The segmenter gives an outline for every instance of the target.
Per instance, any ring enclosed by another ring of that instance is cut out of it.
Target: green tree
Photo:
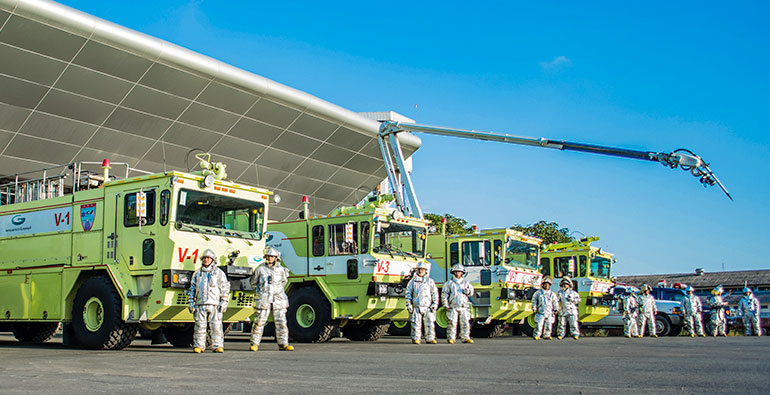
[[[518,224],[511,227],[512,229],[520,231],[527,235],[542,238],[545,244],[568,242],[575,240],[570,235],[570,230],[567,228],[562,228],[555,222],[548,222],[545,220],[541,220],[535,223],[525,226]]]
[[[442,216],[442,215],[428,213],[424,215],[425,219],[429,220],[432,226],[434,226],[439,233],[442,228],[442,218],[447,218],[446,227],[446,234],[453,234],[466,233],[472,231],[472,226],[469,226],[466,220],[447,213]]]

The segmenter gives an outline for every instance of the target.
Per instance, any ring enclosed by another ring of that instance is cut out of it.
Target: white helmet
[[[201,260],[205,257],[209,257],[214,261],[216,262],[217,258],[217,257],[215,253],[212,249],[206,249],[203,253],[200,258]]]
[[[542,280],[542,284],[546,284],[552,285],[553,282],[550,276],[544,276]]]
[[[458,263],[458,264],[453,265],[450,271],[450,273],[459,272],[466,273],[466,271],[463,265]]]
[[[280,253],[277,249],[273,247],[269,247],[265,252],[264,255],[265,257],[270,256],[275,256],[276,258],[280,258]]]
[[[416,269],[424,269],[428,270],[429,269],[429,265],[428,263],[424,261],[419,261],[416,267]]]
[[[563,285],[569,285],[571,288],[572,286],[572,282],[570,278],[571,277],[565,276],[560,280],[560,286]]]

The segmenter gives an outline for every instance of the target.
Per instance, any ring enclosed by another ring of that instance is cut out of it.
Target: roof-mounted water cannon
[[[213,179],[219,180],[223,180],[227,177],[226,170],[226,165],[221,162],[211,162],[211,153],[200,153],[195,155],[195,158],[199,160],[199,165],[202,169],[200,173],[205,176],[212,175],[211,184],[213,186]],[[211,185],[208,185],[204,179],[204,183],[207,187]]]

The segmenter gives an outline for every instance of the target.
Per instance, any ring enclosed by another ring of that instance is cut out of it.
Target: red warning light
[[[102,167],[105,168],[111,168],[111,164],[109,159],[104,159],[102,163]]]
[[[307,196],[303,196],[302,198],[302,202],[305,203],[309,203],[309,197]]]

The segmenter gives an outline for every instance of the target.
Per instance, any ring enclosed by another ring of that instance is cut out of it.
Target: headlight
[[[166,269],[162,271],[162,286],[165,288],[187,288],[189,287],[193,271],[185,270]]]

